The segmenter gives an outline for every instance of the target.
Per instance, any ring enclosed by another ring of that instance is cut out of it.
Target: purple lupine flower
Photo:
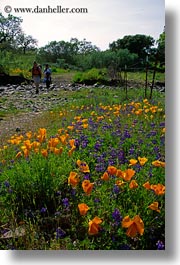
[[[95,203],[99,203],[100,201],[100,199],[99,198],[95,198],[94,201]]]
[[[63,198],[65,199],[62,199],[63,204],[66,209],[69,205],[69,201],[68,198]]]
[[[84,180],[89,180],[90,178],[90,174],[88,173],[86,173],[83,177]]]
[[[55,217],[60,216],[61,212],[60,214],[60,211],[56,211],[58,212],[55,212],[54,216],[55,214]]]
[[[97,141],[94,146],[95,150],[98,151],[100,150],[101,144],[99,141]]]
[[[57,228],[56,231],[56,239],[63,238],[65,237],[66,233],[65,231],[60,228]]]
[[[88,140],[84,140],[84,142],[83,140],[81,144],[82,148],[86,148],[88,144]]]
[[[163,242],[159,240],[158,240],[156,244],[157,248],[157,250],[165,250],[165,246]]]
[[[131,136],[129,132],[127,131],[129,130],[125,130],[124,135],[125,138],[131,138]]]
[[[75,197],[76,195],[76,189],[74,188],[72,188],[71,193],[72,197]]]
[[[41,213],[45,213],[47,210],[47,208],[43,207],[42,207],[40,211]]]
[[[80,144],[78,139],[75,139],[75,141],[74,146],[75,144],[77,151],[79,148]]]
[[[9,182],[7,180],[3,182],[5,183],[4,184],[6,188],[9,188],[10,186]]]
[[[57,191],[56,194],[58,196],[62,195],[61,194],[61,191]]]
[[[113,189],[113,193],[118,194],[120,192],[120,188],[116,185],[114,185]]]
[[[116,207],[113,213],[112,212],[112,217],[115,222],[115,225],[119,225],[121,222],[123,218],[120,213],[120,212]]]

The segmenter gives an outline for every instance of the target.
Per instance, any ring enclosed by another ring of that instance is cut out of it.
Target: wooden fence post
[[[125,86],[126,100],[127,98],[127,65],[125,65],[124,78]]]
[[[154,86],[155,81],[155,77],[157,68],[158,60],[158,52],[156,55],[155,65],[154,66],[153,77],[151,87],[150,96],[150,100],[152,98],[152,94]]]
[[[145,84],[145,94],[144,92],[145,99],[147,97],[147,93],[148,79],[148,54],[146,57],[146,69],[145,73],[146,71]]]

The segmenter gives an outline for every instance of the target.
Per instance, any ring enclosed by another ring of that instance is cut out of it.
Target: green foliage
[[[150,50],[154,44],[155,40],[150,36],[149,36],[137,34],[135,35],[130,35],[124,36],[122,39],[118,39],[117,41],[115,41],[109,45],[110,49],[116,51],[120,49],[128,49],[129,51],[129,52],[137,54],[139,58],[144,59],[145,59],[147,51],[147,50],[151,51]]]
[[[107,73],[106,69],[98,70],[100,69],[92,68],[91,70],[84,72],[79,72],[75,74],[73,78],[73,82],[78,83],[87,84],[102,83],[103,81],[107,81]]]

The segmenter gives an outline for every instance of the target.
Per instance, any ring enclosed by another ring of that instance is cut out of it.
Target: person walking
[[[39,86],[41,79],[42,73],[41,69],[38,65],[36,61],[34,61],[32,71],[32,78],[34,82],[36,90],[36,94],[40,93],[39,92]]]
[[[44,74],[44,81],[46,84],[46,85],[47,90],[50,86],[51,82],[51,73],[52,73],[51,69],[50,69],[48,64],[45,65]]]

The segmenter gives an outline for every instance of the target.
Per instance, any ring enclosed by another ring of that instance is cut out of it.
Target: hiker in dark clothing
[[[50,86],[51,82],[51,73],[52,73],[51,69],[50,69],[48,64],[46,64],[44,71],[44,81],[46,84],[46,85],[47,90]]]

